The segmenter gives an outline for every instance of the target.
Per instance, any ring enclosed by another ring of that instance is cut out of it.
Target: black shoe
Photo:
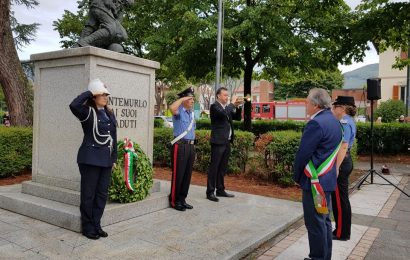
[[[108,233],[101,229],[100,228],[97,232],[100,237],[105,237],[103,238],[108,237]]]
[[[91,233],[85,233],[83,232],[82,234],[89,239],[96,240],[100,238],[101,237],[97,234]]]
[[[178,202],[177,202],[173,208],[179,211],[185,211],[186,209],[182,203]]]
[[[207,199],[215,202],[218,202],[220,200],[213,194],[208,194],[207,197]]]
[[[332,240],[347,241],[351,239],[349,238],[339,238],[335,235],[333,233],[332,238]]]
[[[218,192],[217,190],[216,195],[216,196],[221,197],[234,197],[234,194],[230,194],[225,191]]]
[[[193,206],[189,204],[184,201],[182,204],[186,209],[193,209]]]
[[[313,260],[310,258],[304,258],[304,260]]]

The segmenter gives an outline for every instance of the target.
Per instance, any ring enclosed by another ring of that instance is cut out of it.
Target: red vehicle
[[[252,107],[251,118],[254,119],[274,119],[275,117],[275,103],[273,102],[254,102],[256,103],[252,103]]]
[[[308,121],[308,116],[306,113],[306,100],[292,100],[290,101],[286,101],[264,102],[253,102],[252,105],[251,119],[270,119],[287,120]]]

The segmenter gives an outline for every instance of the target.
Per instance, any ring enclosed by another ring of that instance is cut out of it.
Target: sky
[[[14,11],[16,17],[19,22],[28,24],[33,23],[39,23],[40,25],[34,41],[29,45],[23,48],[18,53],[20,60],[29,60],[31,54],[53,51],[61,49],[59,41],[61,40],[57,31],[53,30],[52,22],[61,19],[65,9],[75,13],[77,10],[77,1],[75,0],[64,1],[50,0],[39,0],[39,5],[33,9],[27,9],[24,5],[19,6],[19,5],[12,6],[12,11]],[[366,56],[362,62],[349,65],[339,65],[339,69],[344,73],[361,67],[365,65],[371,64],[379,62],[379,57],[374,48],[370,43],[371,50],[366,51]],[[360,2],[360,0],[344,0],[351,8],[355,8]]]

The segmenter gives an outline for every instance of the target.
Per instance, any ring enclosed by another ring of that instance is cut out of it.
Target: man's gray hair
[[[318,108],[325,109],[330,108],[331,106],[331,98],[326,90],[321,88],[314,88],[309,91],[309,94],[307,98],[310,100],[313,105],[316,105],[320,107]]]

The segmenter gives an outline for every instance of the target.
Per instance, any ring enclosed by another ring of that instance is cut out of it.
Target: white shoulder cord
[[[98,130],[97,117],[95,109],[92,109],[90,106],[89,109],[89,113],[86,119],[85,119],[79,122],[83,122],[86,121],[89,117],[91,113],[92,110],[93,114],[93,118],[94,116],[93,123],[93,133],[94,141],[99,144],[102,145],[104,145],[108,143],[109,142],[110,153],[112,152],[113,140],[110,134],[104,135],[100,134]],[[97,137],[105,138],[107,139],[103,142],[100,142],[96,137],[97,134],[99,136]]]
[[[188,127],[185,131],[171,141],[172,146],[173,145],[181,139],[192,129],[194,121],[195,121],[194,115],[193,111],[191,115],[192,117],[192,119],[189,126]]]

